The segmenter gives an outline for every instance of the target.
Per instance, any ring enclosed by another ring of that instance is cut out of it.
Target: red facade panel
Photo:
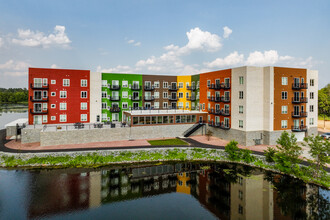
[[[39,68],[29,68],[29,124],[53,124],[66,123],[89,122],[90,118],[90,112],[89,108],[90,98],[90,70],[53,69]],[[66,103],[66,110],[60,110],[60,103]],[[66,91],[66,98],[60,97],[60,91]],[[60,115],[66,115],[66,121],[60,121]],[[64,85],[64,79],[68,79],[70,85],[66,86]],[[86,103],[87,109],[81,109],[81,103]],[[81,121],[81,115],[87,115],[86,120]],[[86,98],[82,97],[82,92],[86,92]],[[40,90],[41,92],[41,100],[40,97]],[[81,80],[88,80],[84,81]]]

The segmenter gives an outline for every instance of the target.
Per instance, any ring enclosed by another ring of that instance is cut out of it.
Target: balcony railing
[[[228,103],[230,102],[230,97],[228,96],[221,96],[221,102]]]
[[[308,113],[306,112],[292,112],[292,118],[298,118],[307,117]]]
[[[308,102],[308,98],[306,97],[293,97],[292,99],[292,103],[307,103]]]
[[[209,126],[214,127],[218,127],[219,128],[220,127],[220,123],[218,122],[209,121],[208,124]]]
[[[30,113],[33,114],[48,114],[48,109],[46,110],[42,110],[30,109]]]
[[[215,102],[221,102],[221,97],[220,96],[216,96],[214,99]]]
[[[222,122],[220,125],[220,128],[224,130],[229,130],[230,128],[230,124],[228,124],[230,123],[226,124]]]
[[[207,86],[209,90],[210,89],[214,89],[215,88],[215,84],[211,84]]]
[[[120,85],[111,85],[109,88],[112,90],[119,90],[120,89]]]
[[[196,90],[196,87],[194,86],[187,86],[188,91],[189,90],[193,90],[192,91]]]
[[[221,115],[221,110],[219,109],[215,109],[214,114],[217,115]]]
[[[43,97],[37,98],[33,96],[30,96],[30,101],[35,102],[48,102],[48,97]]]
[[[178,89],[178,87],[177,86],[173,86],[171,85],[167,88],[171,91],[177,91]]]
[[[37,89],[42,90],[49,89],[49,84],[45,84],[39,83],[41,84],[37,83],[39,84],[33,83],[31,83],[30,86],[31,89]]]
[[[141,97],[139,96],[135,96],[137,97],[132,97],[133,102],[134,101],[138,101],[141,100]]]
[[[214,109],[213,108],[209,108],[208,111],[209,114],[214,114]]]
[[[306,83],[293,83],[292,85],[292,89],[297,90],[303,89],[307,89],[308,88],[308,84]]]
[[[141,90],[141,86],[137,85],[135,85],[133,84],[131,88],[131,90],[136,90],[134,91]]]
[[[230,83],[221,83],[221,89],[230,89]]]
[[[120,112],[121,111],[120,107],[111,107],[110,110],[110,112],[115,112],[113,113],[117,112]]]
[[[144,96],[144,100],[147,101],[153,101],[154,100],[154,96]]]
[[[210,96],[209,98],[208,96],[208,101],[212,101],[212,103],[215,99],[215,97],[214,96]]]
[[[295,132],[307,131],[307,126],[302,125],[298,126],[293,126],[295,125],[291,126],[291,130]]]
[[[177,101],[178,97],[176,96],[174,97],[170,96],[167,98],[171,101]]]
[[[188,99],[187,100],[191,101],[195,101],[196,99],[196,97],[194,96],[190,96],[186,98]]]
[[[119,101],[120,100],[120,96],[110,96],[110,100],[113,101]]]
[[[145,85],[144,88],[145,91],[150,91],[154,90],[154,86],[153,85],[149,86]]]

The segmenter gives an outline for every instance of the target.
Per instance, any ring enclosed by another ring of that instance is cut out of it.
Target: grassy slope
[[[148,141],[151,145],[158,146],[173,145],[187,145],[189,144],[179,139],[165,139],[163,140],[152,140]]]

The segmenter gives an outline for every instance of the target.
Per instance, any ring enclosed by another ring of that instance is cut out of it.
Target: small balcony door
[[[224,105],[224,107],[225,113],[229,113],[229,105]]]
[[[224,125],[225,127],[229,127],[229,118],[224,118]]]
[[[217,113],[220,109],[220,106],[221,105],[217,104],[215,106],[215,110]]]
[[[172,108],[176,109],[177,105],[177,103],[176,102],[172,102],[171,105]]]
[[[112,97],[114,97],[118,98],[119,96],[119,91],[112,91]]]
[[[34,87],[37,88],[41,88],[42,86],[42,78],[34,78]]]
[[[225,78],[225,85],[229,85],[230,83],[230,78]]]
[[[139,92],[133,92],[133,100],[137,99],[139,96]]]
[[[298,78],[294,78],[294,83],[295,87],[299,87],[300,79]]]
[[[151,81],[145,81],[145,87],[147,88],[151,88]]]
[[[176,82],[171,82],[171,86],[172,88],[176,88],[176,84],[177,86]]]
[[[294,115],[299,115],[299,106],[294,106]]]
[[[36,115],[33,117],[34,119],[33,123],[36,124],[42,124],[42,116],[38,115]]]
[[[139,103],[137,102],[133,102],[133,109],[138,109],[139,107]]]
[[[37,100],[41,100],[42,98],[42,92],[40,91],[34,91],[34,99]]]
[[[146,97],[150,99],[151,97],[151,92],[145,92],[145,97]]]
[[[112,121],[119,121],[119,113],[112,113]]]
[[[147,109],[151,109],[151,103],[149,102],[145,102],[145,108]]]
[[[223,94],[225,94],[225,100],[229,100],[230,98],[230,92],[227,91]]]
[[[294,127],[297,128],[299,127],[299,120],[294,120]]]
[[[220,124],[220,120],[219,116],[216,116],[215,119],[215,124],[218,125]]]
[[[299,92],[294,92],[294,101],[299,101]]]
[[[35,103],[34,106],[34,112],[42,112],[42,104],[40,103]]]
[[[112,108],[119,108],[119,103],[115,102],[116,103],[112,103]]]
[[[220,99],[220,92],[216,91],[218,92],[215,92],[215,97],[216,99]]]
[[[172,92],[171,94],[171,98],[175,100],[177,97],[177,93],[176,92]]]
[[[112,80],[112,85],[117,86],[119,86],[119,81],[117,80]]]

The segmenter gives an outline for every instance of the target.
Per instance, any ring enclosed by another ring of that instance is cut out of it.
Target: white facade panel
[[[308,87],[306,97],[308,98],[308,102],[306,105],[308,115],[307,119],[306,124],[308,128],[317,127],[318,113],[318,71],[314,70],[307,70],[307,79]],[[313,105],[314,112],[310,112],[310,105]],[[310,125],[310,121],[312,117],[314,122],[313,125]],[[312,98],[311,100],[310,93],[313,92],[314,96],[313,100]],[[314,81],[314,85],[310,85],[311,79],[315,80]]]
[[[268,131],[273,131],[274,125],[274,67],[264,67],[263,70],[264,77],[263,84],[264,89],[263,100],[263,130]]]
[[[90,118],[90,122],[93,123],[97,122],[98,117],[99,118],[101,122],[101,102],[102,104],[101,84],[102,80],[101,79],[101,73],[99,72],[91,72],[90,75]]]

